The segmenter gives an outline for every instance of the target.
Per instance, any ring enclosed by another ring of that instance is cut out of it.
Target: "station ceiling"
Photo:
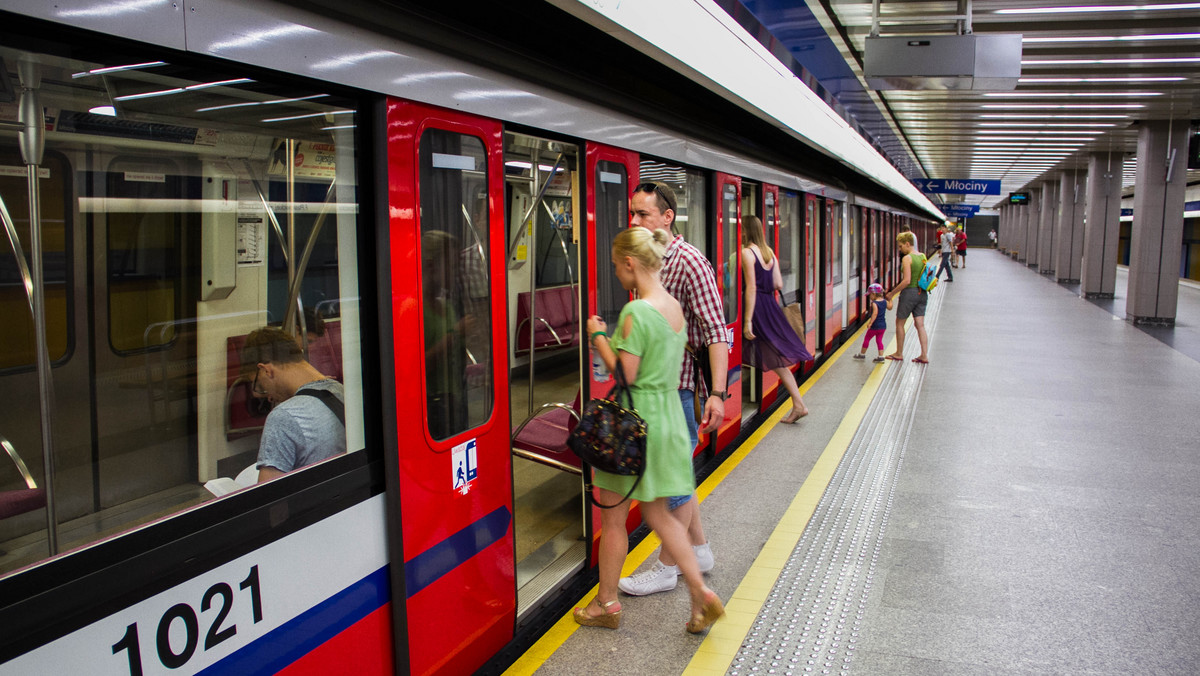
[[[920,1],[885,0],[879,4],[880,35],[951,35],[964,30],[968,7],[972,32],[1022,34],[1021,76],[1014,91],[935,90],[869,90],[863,74],[864,44],[873,27],[872,0],[744,0],[732,15],[749,11],[762,23],[757,38],[771,43],[777,56],[781,46],[877,138],[882,149],[909,178],[1000,179],[1002,195],[1019,189],[1050,170],[1085,168],[1087,152],[1110,150],[1124,153],[1124,184],[1131,193],[1135,179],[1138,120],[1200,118],[1200,2],[1172,2],[1028,0]],[[999,196],[944,197],[944,201],[993,206],[1001,200]],[[821,63],[821,42],[840,53],[842,64]],[[1200,170],[1188,171],[1189,185],[1200,181]],[[814,18],[824,35],[815,36]]]

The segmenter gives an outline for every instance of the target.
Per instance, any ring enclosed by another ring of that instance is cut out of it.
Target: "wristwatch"
[[[710,392],[710,397],[719,397],[722,401],[726,401],[732,396],[726,391],[722,391],[714,390]]]

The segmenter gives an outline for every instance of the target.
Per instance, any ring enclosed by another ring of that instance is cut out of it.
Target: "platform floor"
[[[704,523],[718,562],[708,582],[727,602],[728,616],[701,638],[683,632],[689,606],[684,586],[646,598],[622,597],[625,614],[619,631],[578,627],[565,616],[509,673],[568,674],[789,673],[904,674],[1194,674],[1200,661],[1200,357],[1185,348],[1200,319],[1200,289],[1182,285],[1178,337],[1174,341],[1131,326],[1108,307],[1079,298],[1077,290],[1053,282],[995,251],[972,249],[967,267],[937,289],[929,365],[852,361],[861,333],[802,388],[812,414],[796,426],[776,425],[786,405],[700,488]],[[771,617],[783,604],[845,586],[848,598],[782,621]],[[907,437],[895,444],[863,437],[872,420],[900,419],[903,402],[911,404]],[[879,507],[854,503],[828,508],[836,490],[868,466],[882,468],[856,493]],[[646,569],[656,556],[653,536],[630,553],[627,569]],[[858,537],[861,561],[821,554]],[[824,532],[832,544],[813,549],[813,538]],[[868,517],[846,519],[856,509]]]

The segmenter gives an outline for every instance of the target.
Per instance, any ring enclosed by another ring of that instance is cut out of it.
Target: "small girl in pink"
[[[872,306],[871,315],[868,320],[869,328],[867,332],[859,354],[854,355],[854,359],[864,359],[870,342],[873,337],[877,341],[878,355],[872,362],[879,363],[884,362],[883,349],[884,351],[883,336],[886,330],[886,310],[892,309],[892,301],[884,299],[882,285],[873,282],[867,289]]]

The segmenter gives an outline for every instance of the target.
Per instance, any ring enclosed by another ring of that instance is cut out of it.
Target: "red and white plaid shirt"
[[[660,278],[666,290],[681,304],[687,323],[687,335],[689,350],[685,352],[679,389],[696,389],[692,351],[707,355],[707,346],[717,342],[726,343],[725,327],[721,296],[712,265],[698,249],[687,243],[681,235],[675,237],[668,246],[664,255]],[[707,383],[700,386],[702,397],[707,391]]]

